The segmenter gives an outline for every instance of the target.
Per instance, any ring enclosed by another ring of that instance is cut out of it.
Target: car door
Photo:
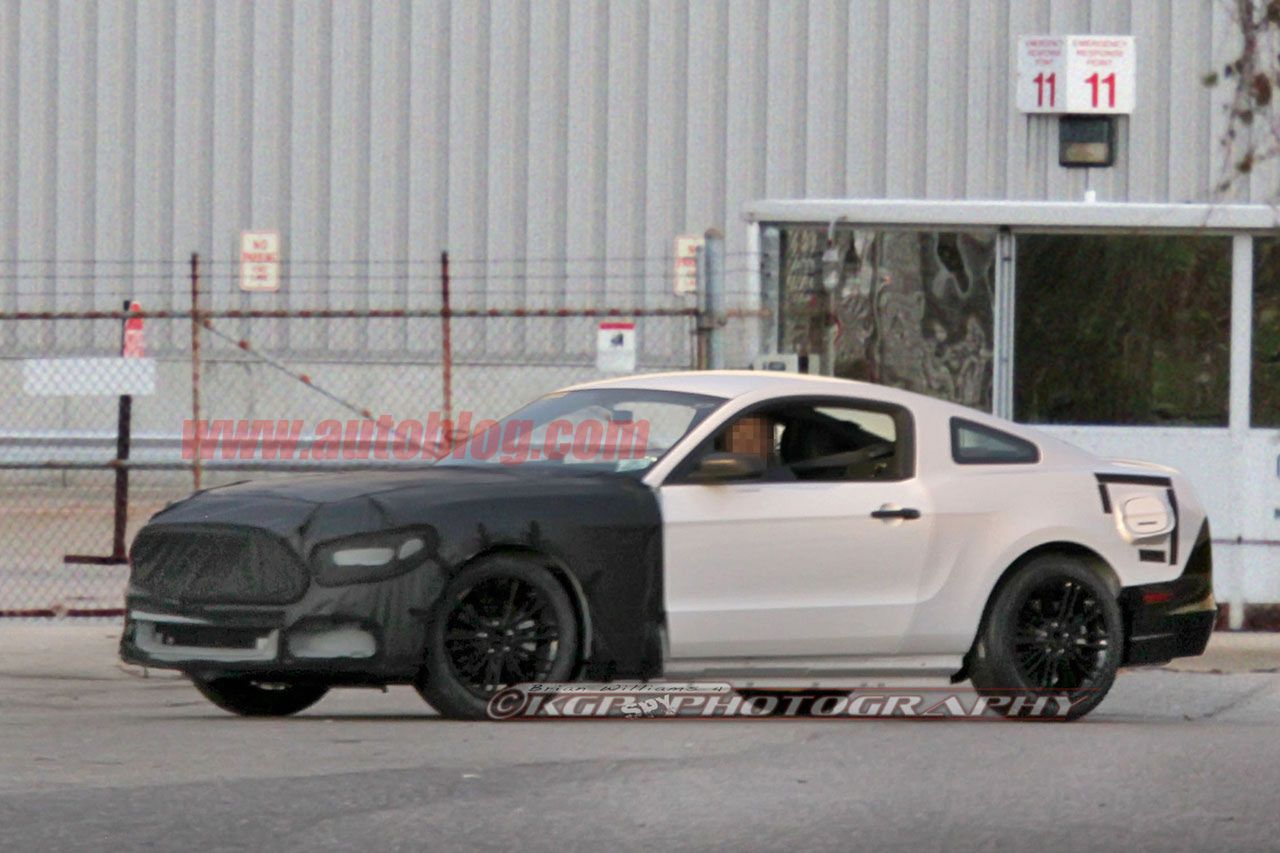
[[[915,475],[913,423],[907,410],[877,403],[824,400],[763,407],[734,418],[678,466],[659,491],[664,523],[664,587],[670,659],[739,657],[890,655],[899,648],[915,602],[933,525],[929,496]],[[699,456],[724,448],[746,418],[771,419],[765,474],[749,480],[711,483],[694,481]]]

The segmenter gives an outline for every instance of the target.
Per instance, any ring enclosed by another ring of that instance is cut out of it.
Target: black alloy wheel
[[[970,679],[979,693],[992,698],[992,709],[1008,716],[1034,716],[1035,701],[1043,697],[1068,697],[1070,709],[1057,709],[1059,718],[1077,719],[1099,705],[1113,684],[1123,652],[1124,626],[1116,591],[1091,564],[1067,554],[1046,554],[1030,560],[999,586],[994,595],[967,660]],[[1003,697],[1008,702],[997,702],[994,697]]]
[[[424,663],[416,684],[421,695],[443,716],[467,719],[485,719],[490,700],[508,686],[531,682],[561,682],[571,680],[579,663],[580,633],[578,614],[566,589],[533,554],[498,554],[481,560],[464,569],[450,582],[437,604],[428,627]]]
[[[1019,670],[1026,682],[1041,688],[1077,689],[1096,682],[1105,667],[1110,641],[1105,616],[1097,598],[1078,581],[1070,577],[1058,576],[1046,580],[1030,591],[1018,613],[1014,638],[1014,652]]]
[[[449,664],[455,676],[476,696],[486,700],[498,690],[510,684],[539,681],[547,678],[555,661],[562,629],[549,598],[536,587],[517,577],[487,578],[463,593],[446,617],[444,644]]]

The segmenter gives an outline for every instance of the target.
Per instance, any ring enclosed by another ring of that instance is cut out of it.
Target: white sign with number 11
[[[1133,36],[1022,36],[1018,38],[1016,101],[1018,110],[1028,113],[1074,114],[1128,114],[1134,110],[1136,77],[1135,68],[1135,44]]]

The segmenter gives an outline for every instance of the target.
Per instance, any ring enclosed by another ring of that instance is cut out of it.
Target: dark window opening
[[[815,402],[794,402],[751,410],[734,418],[694,451],[672,475],[672,482],[681,482],[707,453],[719,452],[758,455],[764,463],[764,473],[760,479],[769,482],[819,481],[831,482],[888,481],[909,478],[914,470],[912,433],[909,415],[897,407]]]
[[[1017,237],[1014,384],[1015,418],[1032,423],[1222,426],[1227,425],[1230,333],[1231,239],[1223,236],[1153,235],[1022,234]]]
[[[1253,427],[1280,428],[1280,240],[1273,238],[1258,238],[1254,242],[1253,308],[1251,400],[1251,423]]]
[[[952,453],[953,460],[959,464],[1023,464],[1036,463],[1041,459],[1038,447],[1029,441],[994,428],[959,418],[952,418],[950,422]]]

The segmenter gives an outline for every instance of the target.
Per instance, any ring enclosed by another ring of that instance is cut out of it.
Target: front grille
[[[174,525],[144,528],[137,536],[131,549],[132,585],[157,597],[184,603],[219,604],[285,604],[298,600],[307,589],[308,575],[305,565],[283,542],[256,528],[212,525]]]

